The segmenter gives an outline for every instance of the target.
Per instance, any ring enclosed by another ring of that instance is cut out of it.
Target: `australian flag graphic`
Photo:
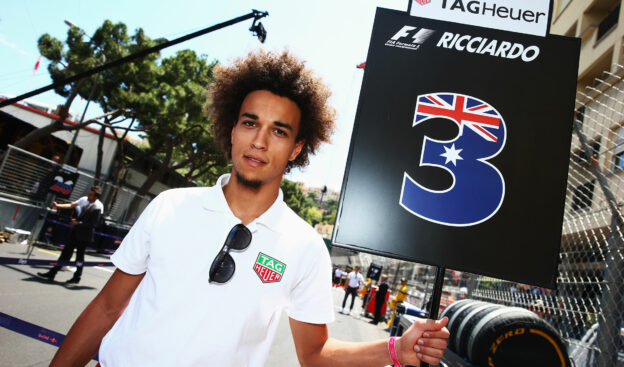
[[[458,134],[453,140],[439,141],[425,137],[419,166],[432,166],[444,169],[453,175],[453,183],[450,188],[439,191],[429,189],[421,185],[405,172],[404,177],[400,205],[411,213],[431,222],[453,226],[466,226],[478,224],[492,217],[498,210],[503,201],[505,188],[503,176],[497,168],[487,161],[500,153],[504,146],[506,135],[505,123],[501,115],[492,105],[477,98],[461,94],[444,92],[421,95],[417,97],[413,126],[431,119],[443,119],[453,121],[458,127]],[[441,123],[449,123],[441,120],[437,120]]]

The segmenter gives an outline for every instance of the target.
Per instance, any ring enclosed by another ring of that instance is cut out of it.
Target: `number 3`
[[[491,218],[499,209],[503,202],[505,191],[505,181],[499,170],[487,161],[502,152],[506,138],[506,128],[502,117],[495,108],[483,101],[473,97],[455,93],[433,93],[418,96],[413,127],[431,118],[441,118],[453,121],[459,126],[458,135],[451,140],[441,141],[425,137],[419,166],[429,166],[441,168],[449,172],[453,179],[452,185],[447,189],[439,191],[429,189],[420,184],[404,172],[400,201],[400,205],[409,212],[427,221],[450,226],[469,226],[478,224]]]

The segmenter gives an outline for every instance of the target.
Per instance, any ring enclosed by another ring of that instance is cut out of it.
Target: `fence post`
[[[624,223],[615,198],[605,177],[598,167],[590,162],[591,169],[599,184],[606,199],[612,215],[609,240],[607,242],[607,256],[605,270],[603,275],[604,285],[601,290],[601,300],[602,316],[599,321],[598,336],[598,346],[600,350],[597,366],[614,366],[617,361],[619,347],[620,331],[622,320],[622,312],[621,307],[623,299],[622,294],[624,290],[622,277],[616,273],[624,268],[624,262],[621,251],[624,247],[622,239]],[[574,130],[578,137],[586,157],[591,160],[592,151],[582,130],[581,122],[574,118]]]

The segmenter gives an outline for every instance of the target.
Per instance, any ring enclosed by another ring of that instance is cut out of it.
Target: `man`
[[[342,304],[342,308],[340,313],[345,314],[344,309],[348,296],[351,295],[351,302],[349,311],[346,314],[349,316],[354,306],[354,300],[357,295],[357,291],[360,285],[364,281],[363,277],[359,272],[359,266],[355,266],[354,270],[351,271],[347,276],[347,286],[345,289],[345,293]]]
[[[342,274],[342,270],[340,267],[336,267],[336,268],[333,275],[333,285],[335,286],[339,286],[339,284],[340,278]]]
[[[387,277],[384,273],[381,276],[381,282],[376,292],[375,297],[375,312],[373,320],[369,323],[377,325],[381,318],[381,310],[385,301],[388,290]]]
[[[399,291],[395,294],[394,298],[390,301],[388,306],[392,310],[392,314],[391,318],[388,323],[388,327],[392,327],[394,320],[397,306],[403,302],[406,298],[408,293],[407,288],[407,283],[405,278],[401,278],[401,283]]]
[[[347,270],[349,270],[348,267],[344,269],[347,269],[345,270],[341,270],[339,286],[344,287],[346,286],[347,275],[350,273],[346,271]]]
[[[92,186],[88,194],[73,202],[64,204],[52,203],[53,208],[58,209],[67,209],[74,208],[79,212],[77,219],[72,219],[70,223],[73,227],[70,234],[70,239],[69,243],[65,245],[59,257],[58,262],[68,262],[76,248],[76,270],[72,278],[66,281],[67,284],[79,284],[83,269],[84,255],[87,245],[94,241],[94,232],[95,228],[98,224],[103,213],[103,205],[99,198],[101,195],[101,190],[99,186]],[[40,276],[51,281],[55,278],[57,272],[61,269],[62,265],[56,265],[47,272],[43,273],[36,273]]]
[[[328,140],[334,123],[334,112],[326,105],[330,92],[289,52],[279,54],[260,52],[235,61],[232,66],[218,66],[215,71],[216,81],[211,87],[211,111],[214,135],[232,161],[231,174],[222,176],[213,187],[169,190],[156,197],[141,215],[111,259],[117,267],[107,284],[79,317],[52,362],[52,366],[83,365],[98,352],[102,366],[263,366],[283,310],[287,313],[298,357],[302,365],[348,366],[355,365],[386,365],[390,363],[389,345],[402,363],[418,365],[420,360],[437,364],[446,345],[447,331],[444,327],[447,321],[422,321],[412,327],[400,338],[366,343],[345,343],[329,338],[326,324],[334,319],[331,295],[331,262],[321,237],[284,204],[279,186],[284,172],[291,168],[307,164],[309,154],[315,152],[321,142]],[[230,302],[242,293],[246,296],[244,302]]]

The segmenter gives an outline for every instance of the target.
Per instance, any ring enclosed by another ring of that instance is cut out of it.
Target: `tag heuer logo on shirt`
[[[263,283],[275,282],[279,282],[281,279],[285,270],[286,265],[283,263],[269,256],[259,252],[255,265],[254,263],[254,270],[259,277]]]

